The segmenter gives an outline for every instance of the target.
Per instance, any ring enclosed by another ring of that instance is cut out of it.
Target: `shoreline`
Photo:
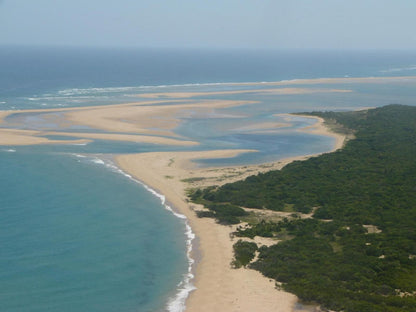
[[[198,205],[188,202],[186,195],[186,189],[193,187],[200,187],[215,181],[220,184],[236,181],[247,176],[267,171],[280,169],[289,163],[296,160],[303,160],[320,154],[305,155],[283,159],[273,163],[256,165],[212,168],[198,168],[192,161],[196,159],[231,157],[248,150],[233,151],[229,150],[219,150],[200,152],[156,152],[125,155],[119,155],[114,159],[120,168],[158,193],[162,194],[173,209],[186,217],[198,240],[198,250],[194,247],[191,254],[193,259],[199,258],[193,269],[195,273],[194,283],[196,290],[192,291],[186,301],[186,311],[191,311],[205,312],[218,310],[226,312],[237,311],[254,311],[264,312],[273,311],[282,312],[293,311],[298,301],[295,295],[276,289],[274,282],[266,278],[256,271],[248,269],[232,269],[230,264],[233,257],[232,246],[234,242],[230,235],[234,229],[230,226],[217,225],[213,219],[198,218],[194,212]],[[308,116],[317,120],[316,124],[307,129],[301,130],[323,135],[336,137],[336,143],[331,151],[332,152],[342,147],[345,141],[345,136],[334,133],[324,125],[322,119],[312,116]],[[239,171],[237,175],[226,178],[221,178],[225,171],[234,172]],[[261,306],[257,306],[259,302],[263,302]]]
[[[220,167],[198,167],[194,160],[206,158],[230,158],[242,153],[254,152],[252,150],[215,150],[211,151],[154,152],[135,154],[125,154],[117,155],[114,160],[121,172],[142,185],[160,199],[165,208],[172,211],[177,217],[185,216],[187,220],[185,226],[187,233],[187,249],[189,266],[182,290],[179,285],[175,296],[170,298],[166,305],[174,305],[171,311],[209,312],[217,310],[225,312],[237,311],[282,312],[293,311],[298,301],[295,295],[276,289],[275,282],[264,277],[257,271],[242,268],[233,270],[230,264],[233,258],[233,245],[235,241],[230,235],[236,228],[216,224],[215,220],[206,218],[201,219],[196,216],[195,209],[200,209],[197,204],[189,203],[186,194],[187,189],[212,185],[219,185],[243,179],[251,175],[272,170],[278,170],[295,160],[303,160],[319,154],[301,155],[263,164]],[[70,140],[53,141],[39,136],[43,134],[68,135],[71,133],[47,131],[4,129],[0,132],[10,132],[15,146],[21,134],[21,145],[70,143]],[[293,117],[304,117],[316,119],[316,124],[297,130],[320,135],[335,137],[336,141],[332,151],[342,147],[345,137],[334,133],[324,125],[323,119],[315,116],[303,116],[288,114]],[[98,134],[77,133],[72,137],[96,139]],[[107,133],[102,135],[108,138],[116,136],[127,138],[127,134],[115,134]],[[161,138],[156,136],[148,136],[149,139],[154,139],[154,143],[158,143]],[[250,127],[271,127],[270,123]],[[263,245],[271,242],[256,240]],[[242,102],[227,102],[226,106]],[[89,115],[89,108],[82,109]],[[121,105],[118,109],[124,109],[126,105]],[[282,124],[273,123],[277,128]],[[130,137],[140,137],[136,133]],[[111,113],[117,108],[112,106]],[[298,307],[296,312],[303,312]],[[174,105],[179,109],[184,107]],[[263,302],[259,308],[258,302]]]
[[[348,136],[343,134],[337,133],[333,131],[328,127],[325,124],[325,119],[321,117],[308,115],[296,114],[288,114],[292,116],[297,116],[305,118],[312,118],[318,120],[315,124],[299,130],[298,131],[304,132],[312,134],[326,136],[331,137],[335,139],[335,143],[333,149],[329,152],[333,152],[338,149],[342,148],[348,139]]]
[[[169,298],[166,305],[168,312],[175,312],[184,311],[186,307],[185,303],[189,295],[195,288],[192,282],[194,278],[194,264],[196,260],[192,257],[194,246],[193,242],[196,238],[196,237],[190,225],[187,217],[179,212],[175,211],[175,209],[167,200],[165,196],[149,186],[142,181],[137,179],[116,165],[112,164],[110,166],[125,176],[144,187],[149,192],[158,198],[165,209],[184,222],[185,228],[185,236],[187,237],[186,244],[186,253],[188,261],[188,270],[183,279],[178,285],[175,296]]]
[[[171,203],[167,201],[166,196],[162,194],[134,176],[119,166],[113,157],[103,157],[94,155],[84,156],[77,155],[81,157],[88,157],[93,159],[93,161],[103,165],[111,170],[120,174],[137,184],[143,187],[148,192],[159,199],[161,204],[164,208],[166,210],[171,213],[177,218],[184,221],[185,231],[184,233],[187,238],[186,243],[186,251],[188,262],[188,270],[183,279],[178,285],[174,296],[169,297],[166,303],[167,312],[177,312],[184,311],[185,307],[185,302],[190,292],[194,290],[195,288],[192,283],[194,276],[193,264],[197,261],[191,257],[194,245],[192,242],[196,239],[195,235],[189,225],[188,218],[172,207]]]
[[[246,269],[232,269],[230,264],[233,258],[233,239],[230,235],[235,229],[230,226],[219,225],[212,219],[197,217],[194,210],[202,208],[197,205],[189,202],[186,195],[187,189],[237,181],[251,175],[272,170],[278,170],[294,160],[303,160],[320,154],[295,156],[270,163],[225,167],[198,167],[194,160],[206,158],[230,158],[253,150],[213,150],[209,151],[155,152],[135,154],[123,154],[115,157],[115,162],[122,172],[141,183],[162,200],[162,204],[167,208],[186,217],[190,226],[188,240],[195,242],[188,245],[190,267],[188,274],[189,280],[184,283],[191,288],[178,292],[176,298],[185,302],[187,311],[208,312],[217,310],[225,312],[239,311],[278,312],[293,311],[298,301],[295,295],[276,289],[275,282],[264,277],[257,271]],[[87,143],[95,139],[102,139],[176,145],[193,145],[198,143],[175,136],[174,130],[184,117],[210,115],[216,109],[256,103],[252,101],[206,100],[183,104],[173,103],[166,105],[164,101],[152,101],[148,106],[143,103],[132,103],[107,106],[46,110],[39,111],[33,110],[0,113],[3,123],[8,123],[5,119],[9,114],[34,113],[45,113],[39,116],[42,121],[54,121],[57,125],[56,129],[46,129],[20,130],[6,127],[0,130],[3,135],[0,144],[5,145],[19,145]],[[323,124],[323,119],[313,116],[288,115],[316,119],[316,124],[298,130],[314,134],[335,137],[336,143],[332,151],[342,147],[346,137],[340,134],[335,134]],[[251,124],[247,130],[258,131],[282,127],[281,123]],[[67,126],[80,125],[91,127],[94,131],[88,132],[67,132]],[[72,137],[78,140],[50,140],[47,135],[55,135]],[[192,285],[189,281],[193,278],[193,273],[196,290],[192,292]],[[198,244],[191,238],[194,232]],[[16,120],[24,125],[24,119]],[[193,265],[194,258],[199,261]],[[303,312],[297,308],[296,312]]]

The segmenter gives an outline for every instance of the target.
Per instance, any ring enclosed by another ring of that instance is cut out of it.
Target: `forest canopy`
[[[297,217],[275,222],[267,220],[252,224],[247,228],[241,228],[236,232],[237,236],[287,237],[283,242],[269,247],[260,247],[257,261],[248,266],[282,283],[283,288],[294,293],[303,300],[318,303],[327,308],[340,311],[416,311],[416,107],[390,105],[381,108],[352,112],[314,112],[308,114],[322,117],[328,122],[353,131],[355,139],[348,141],[343,149],[289,164],[281,170],[268,172],[217,188],[213,187],[190,194],[191,199],[209,206],[229,205],[240,214],[233,217],[233,223],[244,215],[236,207],[307,213],[313,212],[313,218],[304,219]]]

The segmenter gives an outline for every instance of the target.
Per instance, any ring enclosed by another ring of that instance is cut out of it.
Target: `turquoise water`
[[[192,139],[203,143],[203,148],[210,149],[245,149],[256,150],[257,152],[245,153],[233,158],[219,159],[207,159],[196,161],[202,166],[221,166],[255,164],[275,161],[279,159],[295,156],[320,153],[332,150],[335,143],[334,139],[330,137],[313,135],[303,132],[295,131],[313,125],[317,120],[310,118],[291,117],[283,116],[275,116],[268,114],[253,114],[248,117],[228,120],[224,118],[213,118],[209,119],[195,118],[188,120],[178,127],[176,132],[182,135],[192,137]],[[263,122],[267,122],[288,123],[287,118],[289,118],[289,124],[280,128],[272,129],[258,129],[250,130],[250,125]]]
[[[184,218],[169,211],[163,203],[163,197],[148,190],[112,165],[112,154],[180,150],[186,148],[155,145],[97,140],[85,145],[7,146],[0,149],[0,311],[184,311],[183,302],[192,287],[188,244],[192,236]],[[0,109],[7,110],[66,107],[123,103],[142,100],[135,95],[147,92],[194,92],[243,90],[251,87],[229,84],[233,82],[273,81],[306,78],[416,75],[416,54],[412,52],[336,52],[196,51],[61,49],[0,47]],[[218,110],[205,118],[183,118],[182,124],[174,131],[187,139],[198,141],[201,145],[185,149],[206,150],[223,148],[234,149],[257,149],[257,153],[246,153],[235,158],[198,161],[201,166],[257,163],[277,160],[285,157],[329,151],[334,143],[332,138],[295,131],[313,124],[312,119],[292,118],[289,125],[274,129],[249,128],[255,124],[286,121],[285,117],[275,114],[319,110],[346,110],[396,103],[415,105],[416,89],[414,82],[399,81],[391,84],[355,84],[304,86],[302,87],[347,89],[354,92],[286,95],[252,94],[220,96],[224,99],[257,101],[256,103]],[[23,116],[11,117],[1,126],[22,127],[30,129],[49,129],[56,125],[46,123],[34,113]],[[74,127],[68,131],[91,131],[84,127]],[[218,96],[200,96],[217,100]]]
[[[49,153],[13,152],[1,151],[0,156],[0,199],[1,215],[0,240],[1,249],[0,264],[0,311],[158,311],[163,309],[169,297],[183,279],[188,266],[186,255],[184,224],[163,206],[159,199],[117,171],[107,168],[97,159]]]

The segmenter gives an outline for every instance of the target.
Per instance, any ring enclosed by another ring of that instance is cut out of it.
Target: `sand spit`
[[[169,204],[186,216],[198,240],[193,256],[198,262],[195,268],[195,285],[197,289],[188,297],[186,311],[208,312],[216,311],[229,312],[233,311],[284,312],[293,311],[298,298],[292,294],[276,289],[275,282],[263,277],[259,272],[242,268],[233,270],[230,264],[233,257],[232,246],[235,241],[230,234],[234,231],[234,227],[217,225],[213,219],[197,218],[194,210],[201,207],[188,202],[186,194],[189,188],[218,185],[243,179],[250,175],[278,169],[295,160],[302,160],[314,155],[295,157],[268,164],[222,168],[200,168],[192,161],[205,158],[222,158],[233,157],[241,153],[255,152],[251,150],[215,150],[211,151],[160,152],[123,155],[116,156],[117,164],[125,171],[165,196]],[[166,100],[141,102],[116,105],[67,108],[61,109],[14,111],[0,112],[1,127],[0,132],[0,145],[59,144],[83,144],[97,139],[188,146],[198,144],[175,135],[174,130],[184,118],[215,115],[216,109],[256,103],[252,101],[208,100],[191,99],[195,94],[185,94],[148,96],[157,100],[165,96]],[[318,120],[314,125],[300,130],[311,133],[336,137],[335,149],[342,147],[346,137],[331,132],[327,129],[320,118],[307,116]],[[257,125],[247,125],[245,131],[273,130],[289,125],[290,117],[287,123],[265,123]],[[272,94],[297,94],[305,91],[301,88],[282,88],[284,89],[255,90],[255,92],[268,92]],[[25,114],[36,114],[39,124],[25,124]],[[87,127],[88,131],[70,131],[73,126]],[[317,92],[350,92],[347,90],[325,89]],[[75,137],[79,140],[60,140],[58,136]],[[51,128],[44,125],[45,121],[56,126]],[[311,80],[310,84],[327,82]],[[44,136],[57,136],[57,139],[49,139]],[[275,85],[284,85],[281,81]],[[310,93],[315,90],[306,90]]]
[[[219,150],[202,152],[165,152],[128,155],[119,155],[116,160],[119,166],[124,170],[159,192],[165,195],[169,203],[188,218],[189,223],[198,239],[198,249],[194,255],[199,260],[196,269],[195,290],[188,299],[186,311],[210,312],[217,311],[229,312],[234,311],[273,311],[292,312],[298,299],[292,294],[276,289],[274,282],[262,276],[259,272],[247,269],[232,269],[230,264],[233,257],[232,245],[236,241],[231,237],[234,227],[218,225],[213,219],[197,218],[194,210],[200,208],[187,200],[186,189],[211,185],[218,185],[243,179],[247,176],[267,171],[280,169],[287,164],[295,160],[303,160],[314,155],[295,157],[269,164],[223,168],[199,168],[192,161],[197,159],[233,157],[240,153],[252,151],[246,150]],[[333,150],[341,147],[345,138],[341,135],[332,134],[323,124],[322,119],[311,117],[318,120],[315,126],[302,131],[313,131],[323,135],[337,136],[337,143]]]
[[[336,133],[332,131],[325,125],[325,120],[322,118],[317,116],[303,115],[297,114],[294,116],[298,116],[304,118],[314,119],[318,122],[310,126],[300,129],[299,131],[305,132],[317,135],[327,136],[332,137],[335,139],[335,143],[333,149],[334,151],[343,147],[347,139],[347,136],[342,134]],[[294,117],[293,116],[295,115],[287,114],[279,114],[282,115],[286,115]]]

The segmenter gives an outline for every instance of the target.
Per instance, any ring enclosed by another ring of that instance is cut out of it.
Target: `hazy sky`
[[[416,49],[416,0],[119,0],[115,1],[101,0],[0,0],[0,44],[16,44],[97,46],[184,47],[286,48],[353,49]]]

